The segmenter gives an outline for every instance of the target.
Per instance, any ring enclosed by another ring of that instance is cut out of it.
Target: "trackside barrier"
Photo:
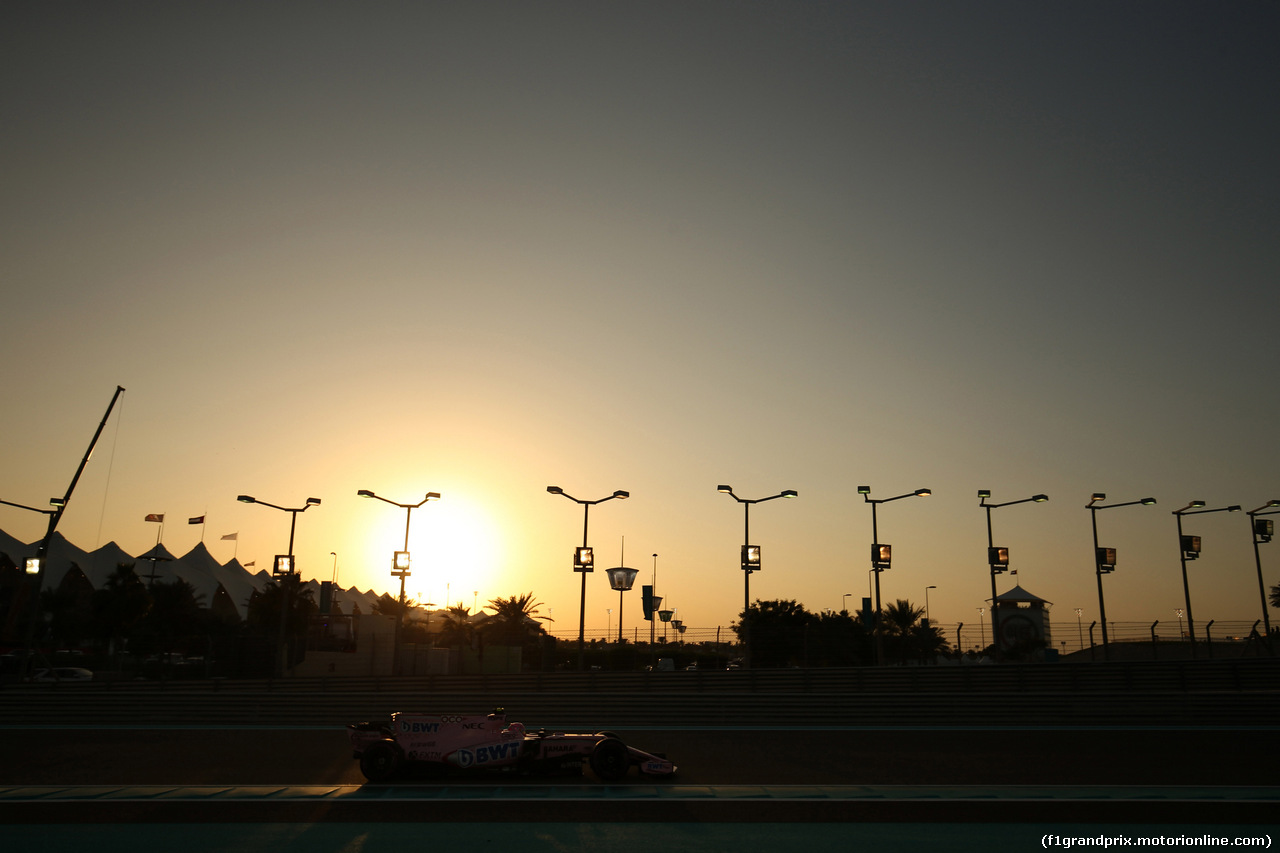
[[[1280,662],[1261,660],[1099,664],[1095,666],[1012,665],[1008,666],[612,673],[336,678],[8,685],[0,691],[0,725],[145,725],[160,724],[328,726],[367,719],[385,719],[392,711],[453,709],[477,713],[500,705],[527,725],[598,725],[605,719],[610,726],[786,725],[1273,725],[1280,716]]]

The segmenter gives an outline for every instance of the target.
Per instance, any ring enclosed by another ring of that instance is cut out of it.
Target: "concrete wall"
[[[355,651],[336,652],[308,651],[305,659],[291,671],[293,677],[310,677],[331,675],[346,676],[392,675],[395,627],[394,617],[370,614],[353,617],[356,624]]]

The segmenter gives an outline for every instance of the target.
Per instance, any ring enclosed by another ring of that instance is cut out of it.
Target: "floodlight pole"
[[[309,497],[301,508],[287,508],[257,499],[249,495],[238,495],[237,500],[244,503],[262,505],[289,513],[291,518],[289,540],[287,554],[289,558],[289,572],[277,576],[277,567],[273,564],[273,575],[281,578],[276,582],[280,593],[281,604],[280,623],[278,642],[280,647],[277,656],[277,667],[278,677],[284,677],[288,668],[287,632],[286,627],[288,612],[288,591],[286,587],[287,578],[297,574],[296,563],[293,556],[293,548],[297,514],[304,512],[312,506],[321,505],[321,499]]]
[[[875,611],[873,617],[873,629],[875,637],[876,664],[880,664],[883,660],[882,636],[879,628],[881,616],[880,574],[885,570],[879,561],[879,555],[872,554],[872,568],[875,578]],[[858,491],[864,498],[864,502],[871,504],[873,525],[872,546],[873,550],[879,545],[877,515],[877,505],[909,497],[931,496],[931,489],[921,488],[909,493],[885,499],[871,499],[869,486],[859,486]]]
[[[1096,502],[1107,499],[1105,493],[1094,493],[1085,508],[1090,509],[1093,539],[1095,568],[1100,610],[1104,656],[1104,660],[1109,660],[1109,636],[1106,617],[1102,578],[1103,574],[1102,563],[1099,557],[1099,546],[1096,521],[1096,514],[1097,510],[1133,505],[1155,505],[1155,498],[1145,498],[1140,500],[1106,505],[1101,505]]]
[[[1201,500],[1193,500],[1184,508],[1173,511],[1177,521],[1178,543],[1187,622],[1187,630],[1190,641],[1193,659],[1198,656],[1196,644],[1194,623],[1192,611],[1187,570],[1187,553],[1183,548],[1182,516],[1187,515],[1203,514],[1215,512],[1231,512],[1240,511],[1241,507],[1237,505],[1212,509],[1203,509],[1206,504]]]
[[[393,573],[399,575],[400,587],[394,638],[393,672],[399,673],[400,650],[404,611],[406,606],[405,579],[408,573],[409,535],[412,510],[422,506],[432,499],[440,500],[440,493],[428,492],[422,500],[415,504],[402,503],[390,500],[378,495],[367,489],[358,490],[357,495],[361,497],[373,498],[406,510],[406,517],[403,552],[406,563],[403,567],[396,565],[396,557],[393,557]]]
[[[987,501],[990,497],[990,490],[979,490],[980,506],[985,507],[987,524],[989,565],[992,599],[993,644],[998,660],[1001,658],[1002,646],[998,623],[999,613],[996,584],[996,566],[990,562],[990,556],[993,546],[991,509],[1028,502],[1042,503],[1048,500],[1047,495],[1038,494],[1028,498],[988,505]]]
[[[1270,624],[1259,547],[1260,543],[1269,541],[1271,534],[1267,534],[1266,538],[1261,538],[1256,529],[1255,520],[1258,515],[1270,515],[1280,513],[1280,509],[1273,509],[1280,506],[1280,500],[1270,500],[1265,505],[1247,513],[1250,521],[1251,536],[1252,538],[1263,617],[1264,635],[1270,644]]]
[[[577,499],[566,493],[559,486],[548,486],[547,491],[552,494],[559,494],[584,507],[583,543],[582,549],[588,548],[588,533],[589,511],[590,506],[614,499],[627,499],[631,494],[624,490],[618,490],[609,496],[592,501]],[[582,573],[580,599],[580,619],[578,641],[578,670],[582,672],[585,668],[585,614],[586,592],[586,575],[590,567],[583,566]]]
[[[797,498],[798,492],[792,489],[785,490],[775,495],[758,499],[745,499],[736,495],[729,485],[718,485],[717,491],[731,496],[744,507],[744,535],[743,554],[745,558],[747,549],[750,544],[749,525],[749,509],[752,504],[760,503],[779,498]],[[742,619],[744,655],[743,659],[744,667],[749,669],[751,665],[750,626],[749,612],[750,604],[749,581],[753,569],[745,563],[742,567],[744,574],[744,605]]]

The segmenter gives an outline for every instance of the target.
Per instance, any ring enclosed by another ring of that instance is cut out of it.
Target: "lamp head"
[[[558,486],[548,486],[546,491],[552,494],[562,494],[563,492],[562,488]]]
[[[922,488],[915,490],[914,495],[917,496],[932,496],[932,491],[928,488]]]
[[[256,499],[252,496],[246,495],[240,495],[237,497],[237,501],[251,504],[256,503]]]
[[[370,490],[366,489],[362,489],[357,492],[358,496],[369,498],[375,497],[374,493]]]
[[[64,507],[66,502],[64,498],[55,497],[51,498],[49,502],[51,506],[58,507]]]
[[[991,496],[991,491],[988,489],[979,489],[977,495],[982,500],[989,499]]]
[[[1156,499],[1153,497],[1149,497],[1141,499],[1140,504],[1145,506],[1154,505],[1157,503]]]
[[[791,489],[781,491],[781,496],[788,499],[797,497],[799,493],[795,490]]]
[[[732,494],[732,487],[728,485],[717,485],[717,491],[721,493]]]
[[[857,486],[857,493],[861,495],[866,496],[870,494],[871,490],[870,486]]]
[[[1106,500],[1106,493],[1093,493],[1090,499],[1090,503]]]
[[[1198,508],[1203,508],[1206,506],[1206,502],[1202,500],[1192,500],[1188,507],[1193,509]]]
[[[317,506],[321,505],[321,499],[313,497],[308,497],[306,500],[306,506]]]
[[[1241,505],[1232,505],[1226,508],[1228,512],[1238,512],[1242,510]]]
[[[425,495],[424,501],[435,500],[439,500],[441,497],[439,493],[435,492],[430,492]]]
[[[1037,503],[1041,502],[1045,502],[1048,500],[1048,496],[1044,494],[1037,494],[1032,497],[1032,501]]]
[[[629,491],[622,490],[618,490],[613,493],[612,497],[619,499],[626,499],[630,497]]]

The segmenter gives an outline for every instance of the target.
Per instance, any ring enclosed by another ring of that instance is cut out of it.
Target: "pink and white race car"
[[[402,771],[415,766],[427,769],[499,769],[533,773],[580,773],[585,761],[599,780],[610,782],[622,779],[633,765],[644,775],[671,776],[677,768],[662,755],[651,754],[625,745],[617,735],[607,731],[585,734],[526,730],[521,722],[506,723],[506,715],[500,708],[490,715],[468,715],[392,713],[390,724],[365,722],[346,725],[351,745],[365,778],[374,783],[390,780]]]

